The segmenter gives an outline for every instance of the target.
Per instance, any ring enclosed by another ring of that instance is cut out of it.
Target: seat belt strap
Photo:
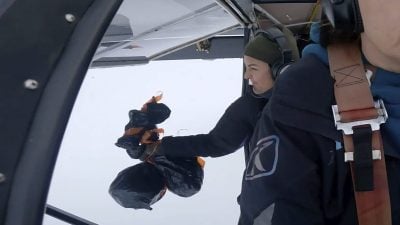
[[[335,43],[328,46],[328,54],[331,74],[335,80],[334,89],[335,97],[337,105],[333,106],[334,117],[337,128],[343,131],[343,138],[345,150],[345,161],[350,162],[350,166],[352,177],[357,210],[357,214],[359,225],[391,225],[391,210],[384,154],[380,130],[380,124],[385,122],[387,118],[387,114],[382,101],[374,102],[370,89],[364,66],[362,62],[358,42],[352,43]]]

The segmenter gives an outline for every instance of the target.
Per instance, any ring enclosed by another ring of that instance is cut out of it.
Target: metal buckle
[[[380,129],[380,124],[385,123],[388,117],[388,115],[385,107],[383,101],[380,99],[376,101],[374,102],[375,108],[379,110],[378,111],[379,116],[377,118],[368,120],[364,120],[349,122],[340,122],[340,115],[338,111],[338,106],[336,105],[332,105],[332,108],[335,124],[338,130],[343,130],[344,134],[349,135],[353,134],[353,127],[359,126],[362,125],[370,125],[373,132]]]

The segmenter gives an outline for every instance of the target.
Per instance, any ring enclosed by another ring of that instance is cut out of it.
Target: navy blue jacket
[[[335,104],[333,92],[333,80],[329,73],[329,68],[313,55],[307,55],[277,78],[272,96],[264,109],[255,129],[246,158],[247,164],[242,186],[242,191],[240,199],[241,211],[240,225],[265,225],[269,224],[280,225],[342,225],[357,224],[357,217],[354,200],[350,170],[348,164],[344,163],[341,133],[335,129],[330,105]],[[400,158],[386,155],[386,161],[391,199],[393,224],[400,224]]]

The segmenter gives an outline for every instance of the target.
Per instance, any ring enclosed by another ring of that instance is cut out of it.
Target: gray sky
[[[189,198],[183,198],[169,192],[158,202],[152,206],[153,211],[127,209],[120,207],[108,193],[108,187],[119,171],[140,162],[129,158],[124,149],[118,148],[114,144],[123,133],[124,126],[128,121],[128,111],[132,109],[140,109],[143,103],[160,90],[164,95],[162,102],[168,105],[172,111],[170,118],[158,126],[165,129],[165,134],[174,136],[206,133],[214,126],[228,105],[241,94],[242,59],[220,59],[218,60],[199,60],[155,61],[145,65],[123,67],[108,69],[91,69],[87,74],[76,102],[64,137],[49,193],[48,203],[52,205],[101,225],[143,224],[148,225],[166,224],[183,225],[229,225],[236,224],[239,214],[239,208],[235,200],[240,191],[241,179],[244,166],[243,150],[221,158],[206,158],[204,183],[200,192]],[[46,216],[43,225],[58,225],[63,223]]]

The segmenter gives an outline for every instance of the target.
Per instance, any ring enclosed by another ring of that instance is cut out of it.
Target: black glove
[[[141,149],[142,151],[140,156],[139,157],[140,160],[143,161],[155,161],[152,159],[156,156],[164,155],[161,147],[161,142],[160,140],[150,144],[141,145]]]
[[[137,136],[132,135],[128,136],[129,135],[124,135],[118,139],[116,144],[115,145],[121,148],[127,149],[126,150],[127,153],[131,158],[138,159],[143,152],[145,150],[142,150],[142,146],[139,145],[140,141],[139,137]]]
[[[163,154],[159,145],[160,145],[160,140],[158,140],[158,134],[155,132],[151,132],[154,130],[152,130],[143,135],[142,136],[140,141],[138,137],[139,136],[131,135],[126,135],[119,138],[116,144],[116,146],[126,149],[127,154],[132,158],[135,159],[139,159],[142,161],[148,161],[153,156],[159,155],[163,155]],[[150,135],[150,137],[144,141],[143,138],[144,136],[148,136]],[[149,144],[144,144],[143,142],[147,143]]]

